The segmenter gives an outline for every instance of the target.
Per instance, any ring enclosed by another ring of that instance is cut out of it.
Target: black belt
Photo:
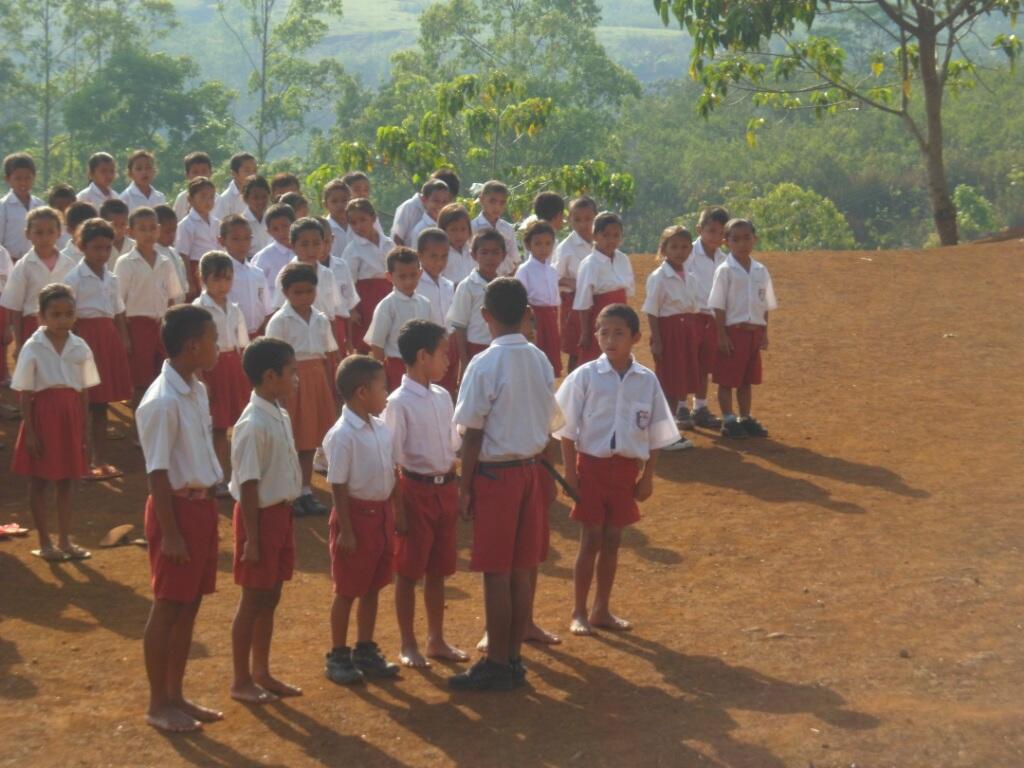
[[[500,469],[525,466],[534,465],[537,460],[535,456],[530,458],[496,462],[477,462],[477,469]]]
[[[457,476],[454,471],[441,475],[425,475],[413,472],[403,467],[401,470],[403,476],[411,480],[425,484],[438,485],[446,485],[456,480]]]

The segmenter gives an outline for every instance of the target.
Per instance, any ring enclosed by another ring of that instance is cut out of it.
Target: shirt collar
[[[486,287],[490,283],[480,274],[478,269],[474,269],[469,275],[468,279],[481,285]]]
[[[403,374],[401,385],[402,389],[419,397],[426,397],[430,392],[430,390],[408,376]]]
[[[369,421],[363,419],[357,414],[346,406],[343,406],[342,413],[342,421],[354,429],[360,430],[365,428],[371,426]]]
[[[605,374],[610,372],[618,375],[618,373],[612,366],[606,354],[602,354],[596,361],[596,367],[599,373]],[[623,379],[636,370],[637,363],[634,356],[631,360],[630,366],[622,376]]]
[[[239,196],[240,192],[234,178],[232,178],[228,186],[225,190],[225,194],[229,194],[231,196]]]
[[[84,260],[79,262],[74,271],[84,278],[89,278],[96,279],[103,282],[109,271],[105,266],[102,274],[98,276]]]
[[[199,296],[199,306],[200,306],[209,310],[214,310],[222,314],[226,314],[226,311],[219,306],[204,289]],[[230,302],[227,306],[230,307]]]
[[[350,235],[357,244],[379,249],[384,237],[378,233],[379,242],[375,245],[369,240],[357,234],[354,230],[350,230]]]
[[[205,221],[198,212],[194,208],[190,208],[189,212],[186,218],[204,225],[210,226],[208,225],[212,222]]]
[[[417,302],[417,296],[415,292],[411,295],[407,295],[401,292],[397,288],[393,288],[391,293],[395,295],[395,300],[404,303],[413,303]]]
[[[523,334],[519,333],[512,334],[506,334],[499,336],[492,340],[491,346],[511,346],[528,344],[529,342]]]
[[[666,277],[684,280],[683,274],[675,270],[667,260],[660,265],[659,269]],[[684,271],[685,269],[685,263],[684,265]]]
[[[271,415],[279,421],[283,421],[282,409],[278,404],[270,402],[253,391],[251,393],[249,402],[255,407]]]
[[[192,381],[188,382],[174,369],[169,360],[165,360],[162,367],[162,373],[173,390],[179,394],[184,395],[193,395],[198,383],[194,376]]]

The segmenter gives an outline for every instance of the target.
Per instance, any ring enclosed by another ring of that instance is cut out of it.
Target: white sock
[[[694,397],[694,410],[698,410],[702,408],[706,407],[707,403],[706,399],[702,399],[700,398]]]
[[[304,495],[303,496],[312,494],[312,490],[311,486],[307,485],[306,485],[302,487],[300,495]]]

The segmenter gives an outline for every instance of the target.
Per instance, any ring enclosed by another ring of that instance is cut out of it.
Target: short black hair
[[[170,205],[164,204],[159,204],[153,208],[156,214],[159,224],[163,224],[170,221],[174,221],[177,225],[178,217],[174,210]]]
[[[419,264],[419,260],[417,252],[410,248],[403,246],[396,246],[387,254],[386,261],[387,270],[389,274],[394,272],[399,264]]]
[[[438,179],[446,183],[453,199],[457,196],[461,186],[460,180],[454,169],[450,168],[442,168],[435,171],[431,174],[432,178]]]
[[[729,213],[724,207],[718,206],[704,208],[699,215],[698,223],[698,227],[702,227],[711,222],[715,222],[725,226],[731,218]]]
[[[533,238],[542,234],[548,234],[555,240],[556,234],[554,227],[546,220],[542,218],[538,218],[528,226],[524,235],[524,243],[528,247]]]
[[[635,310],[625,304],[619,303],[604,306],[600,312],[594,325],[599,323],[602,318],[617,318],[624,321],[634,335],[640,332],[640,322],[639,317]]]
[[[315,286],[318,284],[318,277],[316,268],[309,264],[298,262],[290,262],[280,271],[281,290],[285,291],[293,285],[300,283],[309,283]]]
[[[88,173],[92,173],[101,165],[108,163],[116,166],[116,160],[112,155],[106,152],[96,152],[91,155],[87,162]]]
[[[220,224],[219,233],[220,238],[224,239],[229,235],[232,228],[243,226],[251,230],[251,226],[244,216],[237,214],[229,214],[222,219]]]
[[[209,178],[202,176],[197,176],[190,180],[187,185],[187,195],[190,200],[196,195],[204,189],[208,189],[213,190],[216,194],[216,189],[214,184]]]
[[[285,365],[295,358],[295,352],[291,345],[281,340],[268,337],[262,337],[254,340],[244,350],[242,358],[242,367],[251,384],[255,387],[260,385],[266,372],[271,369],[280,375]]]
[[[115,236],[112,226],[105,220],[97,217],[87,219],[79,225],[76,230],[76,243],[80,246],[84,246],[94,239],[104,237],[113,240]]]
[[[343,175],[342,180],[349,188],[354,182],[361,181],[369,182],[369,177],[365,172],[359,171],[351,171]]]
[[[352,400],[359,389],[367,385],[377,376],[383,373],[384,367],[381,362],[367,355],[354,354],[347,357],[339,364],[336,373],[336,388],[346,402]]]
[[[503,182],[496,180],[490,180],[485,182],[478,197],[481,199],[487,196],[499,194],[509,197],[509,190],[507,185]]]
[[[437,191],[449,191],[447,184],[443,180],[432,177],[422,184],[420,192],[421,196],[425,198]]]
[[[229,273],[233,276],[234,268],[234,260],[226,252],[217,250],[205,253],[200,260],[200,278],[204,281],[211,277],[219,277]]]
[[[596,215],[598,211],[598,207],[596,201],[588,195],[582,195],[570,201],[569,208],[570,213],[580,209],[589,209]]]
[[[64,299],[70,300],[73,304],[76,301],[71,290],[67,285],[60,283],[51,283],[44,287],[40,292],[38,296],[38,310],[40,315],[44,314],[47,306],[54,301]]]
[[[64,213],[65,224],[69,232],[74,233],[80,224],[88,220],[98,217],[99,213],[94,205],[85,201],[78,201],[70,205]]]
[[[11,176],[15,171],[23,169],[29,170],[36,175],[36,166],[32,157],[28,153],[20,152],[7,155],[3,160],[4,174],[5,178]]]
[[[496,230],[488,228],[479,230],[473,237],[471,243],[471,253],[474,257],[483,243],[488,241],[500,244],[502,252],[507,254],[507,245],[503,235]]]
[[[432,354],[447,335],[445,328],[431,321],[418,319],[414,319],[406,322],[400,329],[397,342],[403,362],[408,366],[415,364],[418,352],[422,350]]]
[[[288,172],[281,172],[274,175],[270,181],[270,185],[272,192],[285,187],[294,186],[301,188],[301,184],[298,178],[295,174]]]
[[[610,211],[603,211],[597,215],[594,222],[593,231],[598,234],[610,226],[617,225],[622,229],[623,225],[622,219],[617,213]]]
[[[212,160],[208,153],[200,151],[187,153],[184,158],[184,166],[186,174],[196,165],[206,165],[212,169]]]
[[[230,159],[229,166],[232,173],[237,173],[241,168],[244,162],[250,160],[256,163],[256,158],[253,154],[246,152],[241,152],[233,155]]]
[[[270,185],[265,177],[257,174],[247,177],[243,184],[241,192],[244,199],[249,196],[252,190],[259,189],[264,190],[269,195],[271,191]]]
[[[109,198],[102,203],[99,209],[99,214],[102,218],[109,219],[110,216],[119,215],[128,215],[130,211],[128,206],[124,201],[119,198]]]
[[[565,203],[563,197],[557,193],[552,191],[544,191],[537,194],[533,201],[533,211],[537,218],[545,221],[549,221],[559,215],[564,214]]]
[[[161,333],[161,338],[169,358],[174,358],[181,354],[188,342],[202,337],[208,323],[214,323],[213,318],[209,311],[199,306],[188,304],[174,306],[167,310],[162,322]]]
[[[305,206],[308,210],[309,204],[308,200],[299,192],[291,191],[286,193],[278,198],[278,204],[289,206],[294,211],[301,206]]]
[[[441,229],[437,227],[427,227],[420,232],[417,239],[417,251],[422,252],[425,248],[434,243],[444,244],[447,248],[449,244],[449,239],[446,233]]]
[[[274,220],[278,218],[287,218],[290,222],[294,222],[296,218],[294,210],[291,206],[285,204],[277,203],[269,207],[264,214],[264,224],[269,225]]]
[[[298,219],[291,224],[289,231],[289,236],[290,242],[294,245],[303,232],[314,231],[324,240],[324,234],[322,226],[318,220],[314,217],[307,216]]]
[[[732,218],[725,224],[724,231],[725,236],[728,237],[735,228],[748,228],[752,235],[756,235],[756,229],[754,224],[750,219],[742,218]]]
[[[528,300],[526,288],[520,281],[510,277],[499,277],[489,283],[485,291],[484,306],[496,321],[504,326],[511,327],[520,325],[528,307]]]
[[[159,219],[154,209],[149,207],[138,207],[128,215],[128,226],[132,228],[139,219],[147,218],[151,218],[159,224]],[[112,202],[108,200],[101,208],[101,215],[108,202]],[[114,214],[120,213],[120,211],[113,211]],[[127,212],[127,206],[125,206],[125,212]]]
[[[77,196],[75,191],[69,184],[63,183],[58,183],[49,190],[47,200],[47,204],[52,207],[56,207],[55,203],[60,200],[67,200],[74,202]]]

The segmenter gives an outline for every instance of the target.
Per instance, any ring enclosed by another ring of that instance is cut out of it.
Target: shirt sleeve
[[[635,294],[636,283],[629,254],[622,254],[624,261],[625,268],[624,271],[628,279],[625,288],[627,296],[632,298]]]
[[[472,298],[469,287],[467,279],[460,282],[455,291],[452,302],[447,315],[447,321],[451,326],[464,330],[468,328],[470,320],[470,313],[472,309]]]
[[[575,442],[579,436],[579,429],[585,398],[585,393],[582,386],[582,374],[575,371],[564,380],[555,394],[556,403],[561,413],[563,421],[562,427],[555,432],[553,436],[558,439],[569,439]]]
[[[331,435],[329,441],[324,447],[328,465],[327,479],[330,484],[347,484],[351,476],[352,453],[349,441],[345,439],[343,432],[339,430]]]
[[[648,430],[649,450],[658,450],[676,442],[681,438],[675,419],[669,407],[664,394],[660,385],[652,374],[652,401],[651,420]]]
[[[168,470],[170,466],[172,447],[176,445],[178,439],[179,425],[177,410],[173,403],[168,398],[158,398],[146,403],[137,410],[136,419],[139,437],[145,458],[147,474],[157,471]]]
[[[765,305],[766,311],[772,311],[778,308],[778,304],[771,277],[769,273],[765,269]]]
[[[185,294],[184,287],[180,285],[178,278],[177,271],[170,259],[165,259],[166,266],[164,270],[165,274],[165,281],[167,292],[169,297],[174,297]]]
[[[489,377],[480,365],[474,365],[478,358],[474,358],[467,369],[465,376],[459,390],[458,400],[454,414],[454,424],[467,429],[482,429],[492,408],[494,400],[493,387]]]
[[[0,306],[15,312],[22,312],[24,307],[24,300],[26,289],[25,267],[22,266],[27,263],[21,258],[13,268],[7,283],[0,298]]]
[[[187,218],[179,223],[176,234],[174,246],[186,261],[193,260],[191,251],[192,245],[192,235],[191,228],[187,223]]]
[[[319,322],[322,336],[323,350],[326,353],[334,352],[338,350],[337,343],[329,320],[321,313]]]
[[[593,305],[593,286],[590,274],[594,262],[591,260],[584,260],[579,269],[577,275],[577,282],[573,306],[573,310],[578,311],[591,309]]]
[[[404,464],[404,452],[403,448],[406,434],[406,417],[403,406],[396,400],[389,399],[382,417],[392,436],[392,451],[395,462],[399,464]]]
[[[264,453],[264,443],[261,433],[251,421],[247,421],[235,427],[232,438],[231,451],[231,463],[234,479],[240,487],[243,483],[253,480],[259,481],[263,475],[263,463],[260,459]]]
[[[367,344],[385,349],[394,320],[391,301],[383,300],[377,307],[374,312],[369,326],[365,335]]]
[[[121,291],[119,278],[115,275],[111,274],[110,278],[113,283],[113,293],[114,315],[119,315],[125,313],[126,308]]]
[[[85,346],[85,358],[81,366],[80,377],[82,385],[82,389],[88,389],[97,386],[102,382],[91,350],[83,341],[83,346]]]
[[[248,345],[250,341],[244,315],[241,311],[237,304],[232,304],[236,321],[236,339],[237,345],[240,349],[244,349]]]
[[[708,303],[708,307],[714,310],[726,310],[729,281],[729,270],[727,265],[724,264],[715,270],[709,295]]]
[[[26,345],[18,356],[14,372],[12,377],[10,386],[12,390],[27,392],[35,390],[36,374],[36,360],[31,348]]]
[[[270,338],[274,338],[280,340],[290,343],[288,338],[284,331],[284,325],[285,321],[280,316],[275,314],[269,321],[266,326],[265,335]]]
[[[659,267],[649,275],[646,284],[645,300],[641,311],[646,314],[656,317],[660,317],[660,308],[662,303],[660,269]]]

